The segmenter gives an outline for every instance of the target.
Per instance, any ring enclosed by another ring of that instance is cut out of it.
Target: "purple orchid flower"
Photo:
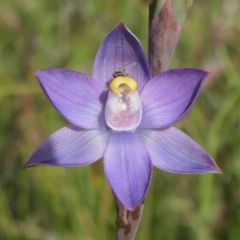
[[[93,69],[93,75],[89,76],[78,72],[62,69],[49,69],[38,71],[35,75],[48,98],[56,109],[70,124],[52,134],[32,155],[24,167],[29,167],[39,165],[46,165],[68,167],[88,165],[102,158],[107,179],[116,197],[131,212],[145,197],[150,184],[152,173],[152,166],[168,172],[184,174],[209,173],[220,173],[219,169],[209,155],[189,137],[172,125],[184,117],[194,103],[200,92],[208,72],[197,69],[175,69],[158,74],[152,78],[146,57],[138,40],[123,24],[119,24],[116,28],[112,30],[103,42],[97,53]]]

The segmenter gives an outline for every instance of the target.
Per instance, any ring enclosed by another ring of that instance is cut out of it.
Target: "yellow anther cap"
[[[129,93],[129,97],[130,96],[137,90],[138,84],[135,80],[127,76],[118,76],[111,81],[109,86],[110,90],[118,96],[120,97],[122,96],[121,89],[120,85],[125,85],[130,89]]]

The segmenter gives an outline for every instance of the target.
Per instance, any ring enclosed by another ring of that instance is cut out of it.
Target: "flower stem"
[[[181,30],[182,24],[185,18],[187,13],[191,6],[193,0],[152,0],[149,6],[149,63],[152,75],[153,76],[159,73],[168,69],[171,60],[176,47]]]
[[[140,204],[132,211],[127,210],[115,197],[116,201],[117,215],[116,221],[117,229],[117,235],[116,240],[133,240],[137,231],[141,218],[143,210],[144,205],[143,202]]]

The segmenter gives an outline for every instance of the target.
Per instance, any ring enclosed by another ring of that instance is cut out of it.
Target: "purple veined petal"
[[[146,194],[150,183],[152,172],[152,165],[151,160],[149,154],[144,146],[135,133],[127,132],[123,132],[119,133],[114,133],[110,136],[108,144],[106,150],[104,154],[104,167],[106,176],[111,187],[115,195],[122,204],[130,211],[134,209],[140,202],[144,200]]]
[[[103,156],[108,140],[110,134],[109,131],[103,130],[88,130],[82,129],[72,125],[70,125],[59,130],[54,133],[44,142],[40,146],[32,155],[28,161],[24,166],[24,168],[29,167],[40,165],[46,165],[66,167],[73,167],[87,165],[92,163],[103,157]]]
[[[143,113],[142,120],[140,124],[139,128],[144,129],[162,129],[167,128],[171,126],[182,118],[188,111],[192,106],[199,94],[203,85],[204,80],[208,73],[202,70],[196,69],[173,69],[175,70],[170,70],[157,75],[147,83],[140,95],[142,102]]]
[[[95,80],[88,76],[78,72],[62,69],[47,69],[36,72],[35,75],[39,81],[40,85],[50,101],[59,113],[67,120],[71,123],[79,127],[89,129],[107,128],[104,115],[104,108],[107,97],[107,93],[103,93],[102,87]]]
[[[100,83],[104,89],[108,86],[109,81],[113,79],[113,73],[118,70],[130,64],[135,62],[136,66],[132,66],[126,69],[126,73],[131,77],[137,81],[139,86],[139,92],[150,78],[150,72],[147,60],[142,48],[137,38],[132,34],[130,30],[126,28],[124,24],[120,23],[118,26],[113,29],[105,39],[101,45],[97,53],[95,60],[93,71],[93,78],[100,82]]]
[[[140,130],[136,132],[144,144],[150,154],[153,165],[154,166],[164,171],[175,173],[186,174],[211,173],[221,173],[221,171],[216,164],[208,154],[195,142],[188,136],[181,131],[173,127],[163,131],[147,130]]]

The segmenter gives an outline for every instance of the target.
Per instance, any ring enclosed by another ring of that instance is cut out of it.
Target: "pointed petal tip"
[[[38,165],[31,164],[30,161],[27,161],[23,166],[22,168],[25,169],[37,166]]]
[[[203,169],[199,171],[194,172],[194,171],[190,174],[223,174],[223,173],[220,168],[219,168],[215,162],[213,162],[214,164],[210,167],[212,168],[204,169]],[[185,173],[188,174],[190,173]]]
[[[34,157],[33,159],[34,154],[33,153],[31,157],[30,155],[30,157],[27,161],[27,163],[26,161],[22,168],[25,169],[35,167],[40,166],[43,164],[34,162]]]
[[[43,70],[38,70],[33,73],[33,77],[34,75],[37,79],[41,73],[41,72],[45,72],[48,70],[46,69],[41,69]]]
[[[205,70],[204,71],[207,76],[210,74],[211,73]]]
[[[124,22],[119,22],[113,30],[116,29],[121,30],[123,32],[130,32],[130,31]]]
[[[38,75],[40,71],[35,71],[37,72],[32,73],[32,76],[36,77],[38,81]]]
[[[27,162],[23,165],[22,169],[26,169],[40,166],[45,167],[43,166],[52,167],[60,167],[58,165],[44,164],[45,163],[41,164],[42,163],[36,164],[28,162]]]
[[[117,25],[119,27],[126,28],[126,27],[125,23],[121,22]]]
[[[219,167],[218,166],[216,162],[210,157],[211,163],[211,169],[209,169],[209,171],[202,172],[203,173],[208,173],[219,174],[223,174],[223,173]],[[200,173],[201,175],[201,171]]]
[[[142,203],[144,202],[147,195],[148,191],[151,181],[151,179],[148,186],[148,187],[143,197],[138,201],[134,203],[132,201],[131,205],[127,204],[129,205],[123,204],[119,199],[118,201],[122,203],[122,204],[127,210],[132,212],[133,211]],[[114,194],[116,198],[117,198],[115,194]]]
[[[144,203],[146,196],[147,195],[144,196],[142,200],[137,203],[136,203],[132,205],[124,205],[117,197],[114,192],[113,192],[115,196],[118,200],[128,211],[133,212],[139,205]]]
[[[133,36],[135,36],[127,26],[124,22],[119,22],[117,26],[114,28],[118,28],[123,30],[124,31],[130,32]],[[138,38],[137,40],[139,41]]]
[[[209,72],[205,70],[197,68],[192,68],[192,70],[195,70],[203,73],[203,75],[207,75],[205,76],[209,75]],[[189,69],[191,69],[190,67]]]
[[[114,190],[110,184],[110,187],[116,199],[118,199],[119,202],[129,211],[133,212],[140,204],[144,203],[146,197],[151,183],[152,176],[152,172],[151,171],[151,175],[149,179],[148,185],[146,189],[145,193],[141,199],[137,201],[133,202],[126,202],[122,201],[119,199],[114,191]]]
[[[216,168],[214,173],[219,174],[223,174],[223,173],[220,168],[216,165],[215,168],[216,166]]]
[[[125,206],[125,207],[128,211],[133,212],[137,206],[139,204],[137,204],[133,206]]]
[[[22,169],[24,169],[28,168],[27,164],[24,164],[22,167]]]
[[[199,70],[199,73],[201,71],[202,72],[204,76],[203,75],[203,80],[207,79],[206,78],[210,73],[209,72],[205,70],[199,69],[195,69],[198,70]]]

